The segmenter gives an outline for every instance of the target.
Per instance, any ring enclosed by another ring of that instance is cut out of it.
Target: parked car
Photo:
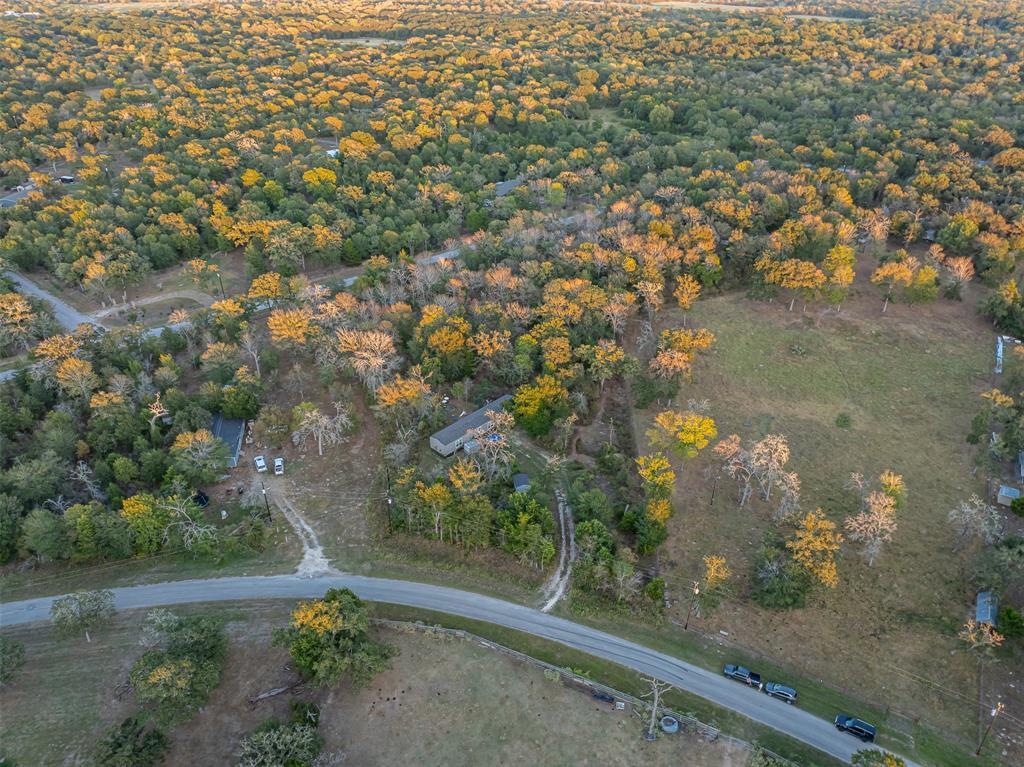
[[[61,175],[58,180],[62,184],[70,184],[76,182],[76,177],[72,175]]]
[[[734,680],[742,682],[752,687],[760,687],[761,683],[760,675],[744,667],[731,664],[726,664],[723,672],[725,676]]]
[[[274,474],[279,476],[284,474],[284,462],[283,458],[279,457],[274,459]]]
[[[876,735],[876,728],[872,725],[864,721],[854,717],[843,714],[838,714],[835,718],[834,723],[837,729],[847,732],[857,737],[866,742],[873,742]]]
[[[768,682],[763,685],[763,691],[768,695],[783,701],[790,705],[794,704],[797,698],[797,693],[795,689],[775,682]]]
[[[267,471],[267,465],[264,456],[258,454],[254,459],[255,466],[257,471],[261,473]]]

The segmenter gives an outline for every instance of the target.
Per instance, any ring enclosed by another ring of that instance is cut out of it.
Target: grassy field
[[[381,629],[381,636],[401,649],[391,670],[379,676],[367,690],[354,690],[345,684],[323,691],[304,691],[300,697],[317,702],[323,711],[320,730],[329,752],[345,754],[347,764],[493,765],[537,763],[548,765],[691,765],[695,767],[742,767],[749,759],[746,750],[683,735],[647,743],[641,739],[642,725],[628,712],[615,712],[583,693],[546,678],[540,671],[467,641]],[[131,696],[117,690],[138,654],[137,634],[143,613],[120,615],[115,625],[89,643],[56,641],[48,630],[22,629],[16,635],[28,644],[28,664],[4,696],[4,715],[0,720],[0,741],[15,764],[44,766],[74,763],[83,758],[105,727],[134,711]],[[168,764],[230,764],[239,739],[268,717],[287,717],[287,695],[269,699],[254,708],[246,702],[257,693],[295,681],[285,651],[270,646],[271,628],[286,621],[289,605],[282,603],[216,607],[227,619],[232,640],[222,682],[198,717],[174,731]]]
[[[993,338],[964,305],[893,306],[883,318],[874,293],[855,300],[838,316],[786,311],[786,303],[754,303],[735,296],[704,300],[689,314],[689,325],[708,327],[718,337],[712,352],[698,365],[692,384],[684,386],[673,407],[684,409],[688,399],[708,399],[721,438],[735,432],[748,442],[770,433],[787,435],[792,452],[791,466],[802,478],[804,510],[821,506],[837,523],[855,508],[856,498],[842,487],[853,470],[873,479],[885,468],[903,474],[908,490],[908,505],[900,512],[898,533],[872,569],[849,544],[843,548],[839,589],[815,592],[804,610],[768,612],[745,600],[746,578],[764,532],[772,526],[768,509],[757,500],[739,510],[734,482],[721,474],[710,450],[687,465],[677,484],[676,512],[660,563],[679,600],[669,618],[682,621],[687,608],[682,586],[698,574],[703,554],[724,554],[737,577],[735,598],[697,625],[709,633],[725,632],[755,653],[772,657],[802,676],[818,678],[873,702],[886,714],[887,726],[912,738],[913,722],[919,717],[969,743],[976,733],[977,665],[957,651],[956,632],[974,601],[963,575],[966,563],[953,554],[953,538],[945,515],[959,500],[982,490],[965,437],[981,391],[988,387]],[[641,442],[655,408],[636,417],[637,434]],[[669,311],[663,325],[681,324],[681,315]],[[850,416],[848,429],[835,425],[840,413]]]

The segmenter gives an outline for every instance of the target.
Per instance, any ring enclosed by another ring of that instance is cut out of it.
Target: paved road
[[[13,271],[8,270],[3,273],[18,285],[21,292],[46,301],[52,306],[55,318],[67,330],[74,330],[79,324],[90,324],[102,328],[102,324],[98,322],[91,316],[81,312],[59,298],[45,290],[29,279]]]
[[[432,610],[496,624],[555,641],[660,679],[741,714],[847,762],[855,751],[864,746],[851,736],[838,732],[831,723],[701,668],[627,640],[527,607],[482,595],[429,584],[346,575],[309,578],[291,575],[239,577],[171,582],[113,589],[118,609],[131,609],[199,602],[280,598],[307,598],[321,596],[329,587],[348,587],[364,599]],[[0,625],[9,626],[46,620],[53,597],[0,604]]]

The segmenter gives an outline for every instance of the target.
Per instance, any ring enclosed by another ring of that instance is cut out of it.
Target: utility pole
[[[996,719],[1005,709],[1003,702],[997,702],[996,706],[991,709],[991,717],[985,731],[982,736],[978,746],[975,752],[975,756],[979,756],[986,740],[990,733],[994,725]]]
[[[272,517],[269,505],[265,483],[261,480],[262,493],[265,504],[267,520],[270,521]]]
[[[226,294],[224,288],[221,274],[219,268],[216,273],[217,275],[220,288],[221,296],[222,294],[222,299],[226,299]]]
[[[689,621],[694,611],[700,591],[700,585],[699,581],[694,581],[692,588],[692,595],[686,619],[684,623],[684,630],[688,629]]]
[[[671,685],[659,681],[653,678],[647,678],[644,680],[650,684],[651,690],[649,694],[652,698],[652,705],[650,718],[644,738],[649,741],[655,740],[655,726],[661,697],[666,692],[673,688]]]

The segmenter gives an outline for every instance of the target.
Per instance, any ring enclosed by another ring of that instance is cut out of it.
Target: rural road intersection
[[[837,731],[831,723],[798,708],[787,705],[717,674],[625,639],[521,605],[482,595],[430,584],[350,575],[334,575],[311,578],[292,575],[250,576],[178,581],[113,589],[117,609],[125,610],[201,602],[310,598],[321,597],[328,588],[347,587],[363,599],[436,611],[503,626],[554,641],[662,680],[740,714],[846,762],[865,745],[852,736]],[[6,627],[47,620],[54,596],[0,604],[0,626]],[[908,767],[917,767],[913,762],[907,761]]]

